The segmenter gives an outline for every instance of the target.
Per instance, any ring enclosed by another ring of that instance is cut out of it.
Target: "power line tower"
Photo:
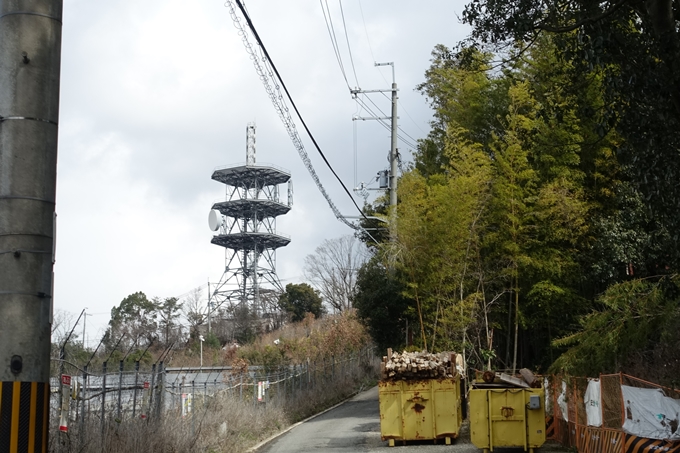
[[[226,200],[213,205],[209,218],[210,228],[217,233],[210,242],[225,248],[225,265],[223,275],[210,294],[209,311],[220,308],[233,312],[236,307],[246,307],[261,316],[266,316],[267,310],[264,295],[283,290],[276,273],[276,250],[289,244],[290,238],[276,232],[276,220],[278,216],[288,213],[293,205],[292,180],[289,172],[270,164],[256,165],[255,146],[255,124],[247,124],[246,164],[216,169],[211,178],[226,185]],[[279,185],[288,183],[287,203],[280,202]]]

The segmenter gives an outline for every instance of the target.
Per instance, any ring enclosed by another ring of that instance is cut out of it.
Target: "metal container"
[[[543,388],[511,388],[496,384],[486,387],[476,387],[474,383],[469,393],[470,413],[470,428],[471,442],[486,453],[497,447],[518,447],[533,453],[534,448],[542,446],[546,438],[545,409],[545,397]]]
[[[444,439],[447,445],[458,436],[459,430],[462,422],[461,409],[460,375],[453,378],[433,379],[410,381],[401,380],[393,381],[384,380],[379,383],[379,394],[381,438],[389,441],[389,446],[394,446],[396,440],[404,441],[413,440],[431,440]]]

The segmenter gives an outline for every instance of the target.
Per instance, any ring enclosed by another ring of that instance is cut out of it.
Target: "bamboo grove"
[[[634,109],[627,87],[614,83],[623,70],[614,61],[593,65],[575,49],[582,36],[577,31],[558,34],[539,33],[530,44],[513,41],[501,51],[486,51],[484,46],[467,43],[453,49],[440,45],[433,50],[431,65],[418,89],[430,102],[434,115],[429,134],[413,153],[413,165],[400,177],[396,215],[390,215],[383,200],[365,208],[368,213],[385,214],[390,230],[379,244],[373,243],[374,256],[360,271],[354,305],[380,347],[411,347],[415,349],[464,351],[469,368],[522,368],[589,374],[622,370],[648,376],[642,369],[662,368],[670,381],[680,368],[674,346],[680,338],[680,287],[676,278],[678,255],[673,208],[658,206],[658,195],[646,189],[640,170],[647,163],[632,158],[648,129],[631,127]],[[677,153],[677,141],[667,136],[662,145]]]

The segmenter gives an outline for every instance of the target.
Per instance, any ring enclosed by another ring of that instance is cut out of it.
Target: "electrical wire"
[[[414,141],[410,143],[398,134],[398,137],[408,146],[415,148],[414,142],[418,141],[412,137],[407,133],[399,126],[397,126],[398,130],[402,132],[402,133],[410,138],[410,139]],[[367,97],[367,98],[376,108],[383,116],[388,116],[387,114],[383,112],[377,104],[371,99]],[[386,94],[381,92],[387,99],[391,101],[391,98],[387,97],[387,95]]]
[[[357,103],[361,105],[365,110],[375,117],[379,124],[381,124],[386,130],[391,131],[391,126],[382,119],[379,116],[375,111],[362,100],[357,96]],[[399,134],[397,134],[398,139],[408,146],[413,148],[417,148],[417,145],[407,140]],[[368,98],[369,100],[378,110],[384,117],[389,116],[383,112],[373,101]]]
[[[376,60],[373,53],[372,47],[370,41],[365,19],[361,2],[361,0],[358,1],[361,15],[368,44],[370,53],[373,60],[375,62]]]
[[[367,28],[361,0],[358,0],[360,11],[368,45],[373,61],[376,61],[372,48]],[[400,111],[404,111],[404,112],[418,129],[424,134],[428,134],[416,122],[409,113],[407,109],[398,101],[399,108],[400,106]],[[379,72],[384,81],[388,84],[389,83],[380,70]],[[418,141],[409,135],[411,139],[417,142]],[[382,94],[386,97],[388,96],[385,93]],[[406,135],[406,132],[402,130]],[[400,131],[402,129],[399,127]]]
[[[342,0],[339,0],[339,4],[341,13],[342,21],[349,55],[351,64],[355,79],[356,85],[359,86],[359,84],[353,60],[349,38],[347,31],[345,19],[344,12],[342,5]]]
[[[235,1],[246,21],[250,30],[258,44],[260,50],[264,56],[263,60],[267,73],[262,67],[259,60],[248,39],[246,31],[242,26],[231,1],[227,0],[225,4],[229,9],[232,20],[238,29],[244,44],[252,59],[258,74],[269,96],[286,128],[291,139],[312,178],[338,220],[344,223],[352,229],[362,229],[361,227],[348,221],[339,211],[321,183],[303,145],[276,81],[278,80],[300,121],[321,157],[343,188],[363,218],[367,218],[343,182],[332,167],[323,153],[299,111],[257,32],[248,14],[240,0]],[[274,82],[274,90],[269,83],[270,77]]]
[[[334,52],[340,68],[341,72],[346,83],[348,88],[350,87],[345,71],[340,54],[335,33],[330,14],[330,10],[328,7],[327,0],[326,1],[326,6],[324,9],[324,0],[320,0],[320,4],[323,12],[326,25]],[[326,13],[328,10],[328,16]]]
[[[427,133],[419,126],[399,101],[398,104],[400,107],[400,111],[403,110],[409,118],[425,135]],[[418,140],[412,137],[407,133],[399,126],[397,127],[406,135],[410,138],[415,141],[417,141]],[[384,93],[380,93],[386,98],[389,100],[392,100]]]
[[[348,88],[352,91],[349,85],[340,55],[339,48],[335,34],[329,7],[328,6],[327,0],[320,0],[330,38],[344,78]],[[348,35],[342,0],[339,0],[339,3],[344,31],[351,64],[357,87],[359,84]],[[354,122],[354,187],[357,188],[357,137],[356,122]],[[397,126],[398,130],[408,137],[411,141],[406,140],[403,136],[398,133],[397,136],[405,145],[415,149],[417,140],[411,136],[399,126]],[[368,33],[361,3],[359,2],[360,9],[365,32],[371,55],[375,61]],[[387,129],[391,131],[391,126],[387,125],[382,119],[377,120]],[[386,117],[388,116],[369,98],[369,101]],[[415,122],[406,109],[404,111],[414,124],[422,130]],[[378,117],[371,109],[367,109],[374,117]],[[354,98],[358,105],[361,105],[361,101],[357,98]],[[324,1],[326,5],[324,9]],[[386,94],[382,93],[386,98]]]

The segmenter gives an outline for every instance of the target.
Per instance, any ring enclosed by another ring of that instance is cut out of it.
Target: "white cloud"
[[[291,170],[296,196],[292,211],[278,221],[278,230],[293,237],[290,245],[277,253],[278,273],[285,283],[303,281],[303,261],[323,240],[352,233],[336,219],[307,173],[267,97],[223,3],[146,0],[142,2],[65,0],[62,52],[62,76],[57,209],[59,221],[55,289],[56,307],[78,313],[86,305],[92,313],[106,313],[131,292],[144,291],[149,297],[179,295],[207,282],[219,279],[224,263],[224,250],[211,244],[206,214],[213,203],[224,197],[224,186],[209,179],[214,167],[245,161],[245,129],[247,122],[257,121],[257,159]],[[334,55],[321,8],[317,2],[294,0],[287,2],[247,2],[251,17],[302,114],[333,167],[351,190],[354,178],[352,117],[357,111]],[[402,0],[362,2],[365,29],[357,0],[342,2],[356,71],[362,89],[388,89],[392,80],[391,68],[374,68],[374,61],[394,61],[400,100],[399,124],[412,138],[424,137],[431,114],[424,98],[413,90],[429,65],[430,51],[438,43],[453,45],[468,33],[456,20],[464,1],[435,1],[418,4]],[[358,123],[359,178],[365,181],[387,166],[390,133],[375,122]],[[300,123],[296,124],[322,182],[342,213],[356,216],[356,209],[314,150]],[[334,26],[349,84],[355,85],[338,5],[330,2]],[[390,112],[389,99],[378,94],[371,97],[384,112]],[[109,317],[102,315],[88,319],[88,329],[104,325]],[[403,156],[409,147],[400,143]]]

